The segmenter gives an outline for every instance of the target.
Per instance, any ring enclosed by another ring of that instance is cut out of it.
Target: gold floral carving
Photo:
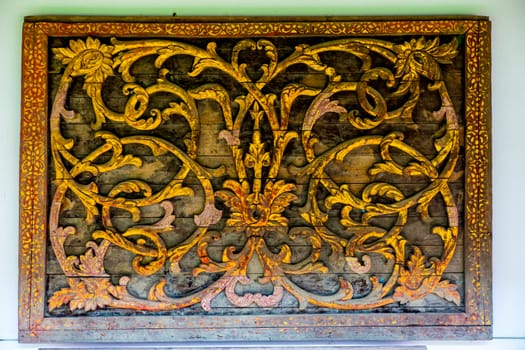
[[[54,254],[69,285],[54,292],[48,301],[49,312],[67,305],[70,310],[93,310],[104,308],[161,311],[185,308],[197,304],[209,312],[213,301],[220,293],[235,307],[277,307],[286,294],[296,299],[300,309],[312,306],[344,310],[361,310],[420,300],[432,294],[458,305],[462,300],[456,284],[442,277],[458,246],[459,223],[458,204],[449,185],[455,179],[461,144],[460,123],[440,67],[451,63],[459,52],[456,36],[443,42],[437,37],[426,36],[399,43],[375,38],[346,38],[296,46],[294,51],[283,58],[272,39],[239,39],[226,56],[212,39],[203,47],[180,40],[125,40],[114,38],[109,43],[93,37],[70,40],[67,47],[54,48],[52,54],[64,65],[49,117],[50,160],[53,171],[48,233]],[[184,272],[180,262],[191,252],[197,252],[200,263],[190,271],[193,276],[212,275],[218,277],[180,297],[167,292],[168,281],[164,276],[151,286],[145,298],[129,292],[130,275],[114,281],[105,269],[105,257],[113,246],[133,254],[132,269],[140,277],[166,272],[173,277]],[[422,80],[429,82],[424,89],[437,93],[441,102],[431,117],[442,126],[432,142],[432,158],[405,141],[403,131],[380,133],[372,131],[392,121],[411,123],[421,96]],[[202,164],[199,157],[203,111],[199,109],[199,101],[210,100],[220,106],[224,128],[217,136],[229,148],[235,176],[227,176],[224,168],[211,168]],[[128,177],[103,191],[97,179],[116,170],[128,169],[132,174],[145,166],[142,157],[127,150],[139,146],[154,157],[171,156],[181,164],[166,184],[157,189],[145,179]],[[89,126],[99,144],[81,156],[75,152],[76,140],[63,134],[61,125],[73,121],[79,112],[68,108],[68,97],[74,83],[82,82],[81,90],[88,96],[95,118]],[[447,209],[447,224],[433,225],[428,235],[440,237],[441,254],[429,257],[404,234],[410,209],[415,209],[421,221],[432,222],[429,206],[438,197]],[[332,180],[328,169],[336,162],[346,162],[362,149],[373,149],[379,157],[365,170],[372,180],[359,189]],[[216,70],[241,86],[244,94],[234,96],[220,83],[205,83],[187,89],[177,83],[163,63],[180,55],[194,58],[187,75],[196,79]],[[333,273],[334,265],[366,278],[371,287],[367,294],[356,296],[352,282],[341,275],[330,294],[317,293],[294,282],[293,275]],[[70,237],[80,234],[76,226],[61,224],[61,214],[72,198],[81,203],[86,223],[97,223],[83,253],[75,255],[63,248]],[[332,147],[325,147],[315,132],[319,122],[330,114],[361,133]],[[177,199],[190,197],[201,204],[200,212],[192,217],[195,228],[174,245],[166,238],[175,231]],[[281,86],[278,94],[265,89],[280,74],[299,65],[324,78],[323,86],[294,82]],[[337,69],[322,61],[323,54],[342,51],[361,62],[358,80],[347,80]],[[302,163],[296,165],[295,176],[307,179],[304,185],[282,176],[284,156],[291,143],[299,144],[305,155]],[[182,144],[150,134],[173,117],[183,118],[188,129]],[[117,76],[123,81],[122,92],[126,99],[121,110],[111,109],[102,94],[108,79]],[[134,75],[134,65],[146,57],[153,57],[158,79],[148,86],[139,83]],[[242,245],[225,246],[219,256],[209,253],[214,241],[231,232],[243,234]],[[410,194],[386,179],[390,176],[425,179],[426,184]],[[249,72],[251,65],[240,58],[246,51],[261,52],[267,61],[259,66],[260,75],[256,78]],[[290,128],[291,112],[300,97],[310,98],[298,129]],[[116,228],[112,214],[116,209],[127,213],[136,224],[122,230]],[[369,272],[376,259],[394,262],[386,279]],[[163,215],[154,223],[141,223],[144,209],[152,207],[162,208]],[[171,95],[174,100],[162,108],[149,108],[155,94]],[[134,131],[122,137],[104,128],[108,123],[121,124]],[[344,234],[334,231],[329,223],[329,212],[336,212]],[[266,292],[238,292],[239,285],[260,284]],[[309,246],[309,253],[297,256],[290,244],[296,241]],[[267,245],[270,233],[287,237],[277,248]],[[344,94],[355,96],[357,105],[354,110],[337,99]],[[389,228],[376,224],[374,220],[385,215],[396,218]],[[302,224],[290,224],[290,211],[295,211]],[[396,97],[405,102],[394,107],[388,101]],[[261,271],[256,278],[249,272],[256,264]],[[374,87],[377,81],[385,82],[386,92]],[[321,249],[329,249],[328,259],[321,259]],[[383,63],[377,66],[375,57],[380,57]],[[89,181],[77,180],[87,174]],[[320,200],[319,192],[329,193]],[[399,161],[400,152],[407,160]]]

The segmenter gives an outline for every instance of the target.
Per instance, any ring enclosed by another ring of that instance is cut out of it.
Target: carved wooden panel
[[[489,24],[485,18],[450,19],[251,18],[205,19],[30,18],[24,24],[21,166],[20,341],[104,341],[257,340],[463,338],[491,337],[489,124],[490,114]]]

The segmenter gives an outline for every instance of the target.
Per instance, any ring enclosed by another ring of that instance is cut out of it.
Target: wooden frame
[[[20,251],[19,332],[20,342],[129,341],[312,340],[490,339],[491,333],[490,23],[484,17],[338,18],[182,18],[30,17],[25,20],[23,37],[20,184]]]

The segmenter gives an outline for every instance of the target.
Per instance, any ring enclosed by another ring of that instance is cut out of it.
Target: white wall
[[[430,15],[465,14],[490,16],[493,23],[492,45],[493,49],[493,198],[494,210],[493,223],[494,341],[484,342],[427,342],[429,350],[473,349],[525,349],[525,269],[521,268],[525,261],[525,231],[521,220],[525,214],[525,186],[523,182],[525,171],[525,87],[525,0],[321,0],[265,0],[256,2],[245,0],[195,0],[178,2],[171,0],[0,0],[0,137],[2,149],[2,170],[0,174],[0,279],[0,349],[38,349],[36,345],[20,345],[16,342],[17,336],[18,178],[18,160],[20,107],[20,62],[21,32],[23,17],[27,15],[170,15],[174,12],[182,15]]]

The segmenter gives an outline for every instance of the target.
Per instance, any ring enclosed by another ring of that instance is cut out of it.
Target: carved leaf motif
[[[433,293],[446,300],[454,303],[459,306],[460,304],[460,295],[457,289],[457,285],[451,283],[447,280],[444,280],[440,282],[439,283],[433,291]]]
[[[287,183],[283,180],[279,180],[274,183],[270,181],[265,185],[264,192],[255,197],[255,193],[251,193],[248,183],[245,181],[241,184],[232,180],[228,180],[223,184],[224,188],[231,189],[233,193],[229,191],[217,191],[215,195],[225,201],[226,206],[230,207],[232,213],[227,223],[230,226],[262,225],[277,226],[286,226],[288,219],[281,214],[292,201],[297,199],[297,196],[290,192],[295,189],[295,185]],[[255,217],[253,213],[254,208],[259,212],[260,217]]]
[[[65,238],[51,237],[59,263],[71,262],[73,279],[68,279],[69,287],[57,291],[49,300],[49,310],[68,304],[71,310],[93,310],[109,306],[140,309],[145,299],[127,294],[127,279],[116,288],[105,278],[81,278],[82,274],[103,276],[105,247],[114,244],[135,255],[132,265],[139,274],[150,275],[164,267],[168,258],[172,275],[187,271],[188,267],[178,263],[191,251],[200,263],[192,274],[215,273],[222,275],[219,280],[188,296],[188,302],[179,303],[164,293],[169,281],[163,278],[150,291],[147,303],[162,311],[200,303],[205,310],[211,310],[211,300],[222,292],[236,306],[276,307],[286,291],[297,298],[302,309],[308,305],[350,310],[421,299],[430,292],[459,305],[460,296],[456,286],[440,279],[448,259],[428,258],[416,246],[407,257],[405,246],[409,243],[402,235],[409,209],[417,206],[421,217],[428,218],[428,204],[443,189],[433,186],[414,194],[389,182],[392,175],[410,177],[421,176],[438,178],[443,167],[455,168],[455,157],[449,157],[458,133],[448,133],[449,123],[456,117],[441,76],[440,63],[449,63],[457,53],[457,41],[439,46],[439,39],[415,39],[400,45],[375,38],[356,38],[297,45],[295,52],[280,61],[278,53],[288,54],[270,40],[239,40],[233,48],[223,40],[209,41],[205,49],[189,43],[170,40],[111,41],[114,46],[104,45],[97,39],[72,40],[68,48],[54,49],[55,55],[66,66],[53,114],[61,124],[74,116],[74,111],[64,112],[72,78],[83,76],[85,92],[92,100],[95,119],[92,130],[103,128],[106,119],[124,125],[134,133],[116,136],[106,131],[94,134],[106,141],[86,157],[76,155],[76,139],[64,140],[60,126],[52,129],[52,157],[65,160],[67,167],[56,166],[57,181],[67,179],[63,186],[85,210],[87,220],[103,225],[90,233],[92,239],[104,239],[99,246],[91,240],[84,254],[67,256],[64,246]],[[430,159],[411,146],[411,134],[394,129],[390,132],[375,128],[385,120],[409,120],[420,98],[422,75],[430,80],[444,107],[433,116],[447,133],[432,143],[440,155]],[[386,284],[372,275],[373,289],[366,297],[353,299],[353,283],[340,278],[340,291],[333,295],[321,295],[304,291],[288,279],[287,274],[334,273],[335,261],[360,274],[371,273],[372,255],[395,261],[395,272]],[[301,164],[309,163],[298,175],[311,179],[299,188],[307,195],[301,215],[307,223],[298,244],[311,246],[311,252],[305,259],[285,242],[277,250],[266,246],[266,227],[273,226],[271,233],[285,236],[283,241],[298,239],[289,227],[285,211],[297,198],[295,185],[280,178],[288,156],[287,147],[300,133],[305,159]],[[75,183],[78,172],[90,171],[95,177],[126,166],[133,169],[133,176],[150,179],[154,170],[143,165],[140,156],[133,157],[133,144],[148,147],[154,156],[169,153],[183,162],[175,177],[158,192],[146,181],[130,177],[115,182],[109,190],[97,179],[87,185]],[[223,118],[223,129],[218,134],[230,147],[235,173],[225,180],[200,162],[201,113],[212,112]],[[172,200],[177,197],[200,195],[184,186],[188,174],[199,181],[205,194],[204,208],[193,220],[199,228],[182,241],[163,238],[174,233]],[[349,161],[359,147],[367,147],[376,157],[368,169],[370,175],[382,177],[355,190],[352,186],[329,178],[328,163]],[[207,251],[213,241],[219,240],[222,232],[207,232],[208,226],[218,222],[223,214],[215,207],[214,196],[223,200],[230,213],[226,226],[234,226],[233,232],[245,232],[248,237],[243,247],[226,246],[221,256]],[[164,203],[165,217],[155,224],[131,227],[121,234],[114,228],[110,218],[114,208],[127,210],[137,222],[144,207]],[[273,283],[273,295],[251,291],[238,296],[235,289],[238,276],[245,274],[252,254],[256,254],[264,273],[257,283]],[[339,123],[349,122],[354,129],[361,129],[333,148],[315,129],[324,116],[331,118],[339,114]],[[128,97],[122,114],[113,111],[104,104],[101,84],[118,69],[125,83],[121,92]],[[157,128],[163,123],[169,124],[173,116],[182,117],[192,130],[185,137],[186,148],[179,148]],[[328,66],[324,61],[333,52],[342,52],[362,63],[360,81],[346,81],[354,72],[344,72],[343,65]],[[158,74],[150,86],[133,76],[135,64],[150,55]],[[458,229],[434,226],[432,232],[444,241],[443,256],[453,255]],[[323,73],[281,86],[282,79],[273,79],[291,67]],[[179,55],[190,57],[193,63],[191,68],[185,63],[179,67],[187,76],[179,82],[169,69]],[[386,214],[399,217],[393,227],[375,227],[373,219]],[[164,109],[148,102],[154,93],[169,93],[176,100],[163,102]],[[340,210],[339,219],[345,233],[334,231],[326,209]],[[212,71],[220,71],[220,78],[228,81],[197,86]],[[457,226],[457,207],[451,206],[448,226]],[[329,244],[331,249],[329,260],[321,258],[321,252]],[[66,199],[58,193],[52,204],[62,205]],[[355,96],[361,108],[350,109]],[[186,78],[201,76],[186,86]],[[316,137],[323,142],[315,151]],[[151,176],[137,175],[137,168]],[[242,50],[259,51],[249,56]],[[251,114],[253,127],[246,120]],[[254,139],[247,143],[249,131]],[[398,151],[406,154],[397,158]]]
[[[441,72],[438,63],[445,64],[451,63],[453,58],[457,55],[457,41],[454,37],[449,43],[439,46],[439,37],[427,41],[423,36],[422,38],[412,40],[403,44],[394,46],[394,50],[398,55],[398,60],[395,65],[396,73],[396,77],[400,77],[406,74],[412,74],[417,73],[426,75],[428,78],[438,80],[441,78]]]
[[[84,89],[91,89],[90,82],[96,82],[101,83],[109,76],[114,75],[112,66],[113,62],[112,58],[113,46],[101,44],[99,40],[88,37],[86,41],[78,40],[70,40],[70,48],[54,48],[53,51],[58,59],[65,65],[71,64],[71,76],[85,76],[85,80]]]
[[[400,274],[398,281],[399,284],[413,290],[419,288],[425,276],[425,257],[421,251],[418,247],[414,247],[414,251],[407,263],[407,269],[401,269]]]
[[[451,41],[443,45],[439,45],[439,38],[435,38],[434,41],[435,42],[433,46],[427,50],[432,56],[436,61],[442,64],[448,64],[452,63],[452,60],[457,56],[458,52],[458,42],[455,36]]]
[[[192,71],[188,72],[188,75],[194,77],[198,76],[200,74],[207,68],[217,67],[222,65],[223,61],[217,53],[216,50],[216,43],[210,42],[206,48],[206,53],[201,52],[202,56],[196,56],[193,64]]]
[[[116,289],[108,279],[92,278],[85,278],[81,279],[69,279],[70,288],[64,288],[54,294],[49,300],[49,307],[51,311],[61,306],[69,303],[70,309],[72,311],[79,309],[86,311],[90,311],[107,306],[114,300],[114,296],[118,294]]]
[[[246,156],[245,163],[248,168],[253,168],[260,164],[263,166],[270,166],[270,152],[264,152],[264,144],[260,142],[250,144],[249,148],[249,152]]]
[[[103,262],[106,251],[109,246],[108,242],[102,243],[99,247],[94,241],[90,241],[85,244],[88,249],[84,254],[80,256],[79,260],[80,260],[79,270],[89,276],[102,276],[106,274]]]
[[[227,180],[223,183],[223,187],[232,191],[221,190],[216,192],[217,197],[225,201],[225,205],[231,209],[231,215],[227,222],[228,225],[233,226],[242,226],[252,222],[247,215],[248,211],[248,207],[247,198],[250,191],[249,185],[247,181],[243,181],[242,183],[232,180]]]
[[[312,49],[306,44],[302,44],[295,47],[295,51],[293,56],[298,63],[302,63],[317,71],[328,70],[329,67],[323,63],[318,54],[312,53]]]
[[[346,204],[352,207],[357,207],[358,205],[356,198],[353,196],[346,184],[341,186],[339,191],[330,196],[326,197],[325,204],[327,208],[334,207],[332,206],[339,203],[342,204]]]
[[[267,64],[263,64],[261,67],[263,74],[259,80],[260,81],[264,81],[268,79],[273,73],[276,67],[278,59],[278,51],[274,44],[270,40],[260,39],[257,43],[257,50],[264,50],[266,57],[271,61]]]
[[[72,289],[68,288],[62,288],[62,289],[56,292],[50,297],[48,302],[49,310],[52,311],[61,306],[67,304],[74,298],[76,294]]]
[[[302,131],[311,131],[318,120],[324,115],[331,112],[340,114],[343,113],[347,113],[347,111],[344,107],[340,105],[338,100],[330,100],[330,97],[334,94],[330,92],[323,92],[318,95],[307,112],[304,119],[303,124]]]
[[[272,214],[282,213],[287,206],[293,201],[297,199],[297,196],[290,192],[295,189],[295,185],[287,183],[283,180],[278,180],[276,183],[268,182],[265,188],[264,194],[266,198],[268,198],[270,206],[270,210]]]
[[[364,201],[368,202],[372,202],[372,196],[379,196],[397,201],[401,201],[404,197],[403,193],[396,187],[390,184],[386,183],[374,183],[367,186],[363,192],[362,196]]]
[[[455,237],[454,233],[451,229],[440,226],[437,226],[433,228],[432,233],[438,235],[439,235],[443,242],[452,242]]]
[[[296,98],[301,95],[314,96],[322,90],[313,88],[302,84],[294,83],[286,86],[282,89],[281,94],[281,113],[288,118],[288,115],[291,109],[291,107]],[[287,127],[287,122],[282,124]]]

